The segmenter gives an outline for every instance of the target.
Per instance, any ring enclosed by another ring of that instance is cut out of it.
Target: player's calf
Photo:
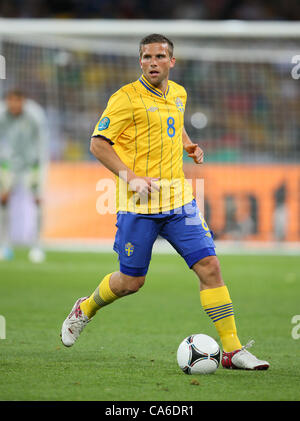
[[[139,277],[134,277],[123,274],[120,272],[114,272],[105,276],[96,289],[89,297],[84,297],[77,300],[68,316],[63,323],[61,331],[61,338],[64,345],[68,347],[72,346],[78,338],[82,331],[98,310],[112,303],[119,298],[137,292],[143,285],[145,280],[145,276]]]
[[[133,276],[127,275],[121,272],[116,272],[112,274],[110,281],[110,285],[111,289],[116,295],[120,297],[132,294],[138,292],[140,288],[144,285],[146,276]]]

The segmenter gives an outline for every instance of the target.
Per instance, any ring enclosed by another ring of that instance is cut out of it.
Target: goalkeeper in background
[[[34,262],[40,262],[44,260],[45,256],[40,244],[40,236],[42,221],[42,192],[47,159],[46,136],[46,120],[44,111],[38,104],[31,100],[27,99],[22,91],[16,90],[11,90],[5,95],[5,100],[0,109],[0,231],[1,235],[0,240],[0,260],[12,259],[14,255],[11,243],[10,235],[9,212],[9,201],[15,189],[20,186],[31,192],[34,201],[36,205],[37,215],[35,238],[33,239],[29,253],[29,259]]]

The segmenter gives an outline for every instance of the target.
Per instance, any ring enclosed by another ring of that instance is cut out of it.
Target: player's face
[[[6,99],[6,103],[8,111],[13,115],[17,116],[23,112],[23,107],[24,101],[23,97],[21,97],[17,95],[9,95]]]
[[[142,46],[141,56],[139,61],[143,74],[148,81],[154,86],[164,91],[166,89],[169,75],[170,68],[173,68],[175,64],[175,58],[169,56],[169,51],[167,43],[153,43]]]

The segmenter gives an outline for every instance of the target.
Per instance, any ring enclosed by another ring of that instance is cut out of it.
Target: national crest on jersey
[[[182,100],[181,101],[180,97],[178,97],[175,99],[175,103],[180,112],[184,113],[185,110],[184,107]]]
[[[141,200],[138,194],[128,189],[128,185],[124,179],[117,177],[116,201],[117,211],[126,211],[146,214],[164,212],[184,205],[193,199],[192,189],[190,185],[185,179],[182,166],[183,151],[182,134],[184,123],[184,112],[187,94],[184,88],[173,81],[169,81],[165,93],[149,83],[145,77],[141,76],[138,80],[124,86],[111,96],[99,122],[96,126],[92,136],[101,136],[112,144],[115,151],[125,165],[129,168],[139,177],[147,176],[159,179],[157,183],[161,190],[155,193],[146,202]]]

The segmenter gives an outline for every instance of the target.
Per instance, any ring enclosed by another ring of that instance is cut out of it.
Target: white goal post
[[[299,38],[300,34],[300,26],[299,22],[287,21],[251,21],[229,20],[223,21],[179,20],[132,20],[90,19],[86,20],[58,19],[14,19],[0,18],[0,33],[4,35],[31,34],[43,35],[94,36],[136,36],[141,37],[149,33],[163,33],[170,37],[191,38],[207,37],[230,38],[255,38],[259,37],[266,38]]]

